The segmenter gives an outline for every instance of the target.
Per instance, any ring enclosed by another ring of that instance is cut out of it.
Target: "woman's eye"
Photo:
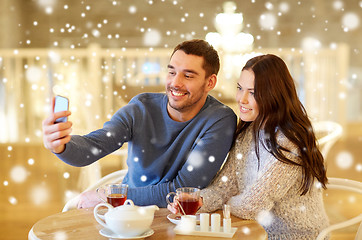
[[[250,92],[251,95],[254,96],[254,92]]]

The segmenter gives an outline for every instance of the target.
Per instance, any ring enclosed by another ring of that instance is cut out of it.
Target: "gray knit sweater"
[[[264,146],[261,140],[259,143],[260,165],[258,170],[258,162],[255,150],[255,146],[251,126],[245,132],[243,136],[239,136],[234,146],[230,152],[227,161],[223,167],[210,185],[201,191],[203,198],[204,206],[199,210],[202,212],[211,212],[221,208],[226,203],[231,205],[231,213],[239,218],[256,220],[261,224],[268,234],[268,239],[276,239],[301,240],[303,239],[314,240],[320,231],[328,226],[328,219],[324,209],[321,186],[316,180],[311,190],[306,195],[300,196],[299,190],[302,177],[302,170],[300,166],[283,163],[275,158]],[[283,134],[279,133],[277,138],[279,144],[286,147],[296,153],[296,148]],[[286,153],[286,156],[293,161],[297,161],[295,154]],[[259,139],[264,139],[264,133],[262,130]]]

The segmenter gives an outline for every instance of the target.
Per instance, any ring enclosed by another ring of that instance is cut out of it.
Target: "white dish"
[[[237,230],[237,228],[236,227],[232,227],[230,232],[223,232],[223,227],[220,227],[220,231],[218,232],[213,232],[211,231],[211,227],[209,227],[209,231],[205,232],[201,232],[200,230],[200,226],[196,226],[195,230],[190,232],[186,232],[179,228],[180,225],[179,225],[174,228],[174,231],[176,234],[185,235],[204,236],[215,237],[232,238]]]
[[[167,217],[168,220],[173,223],[176,224],[176,225],[180,223],[181,219],[181,214],[168,214]],[[200,224],[200,215],[198,214],[196,214],[196,224]]]
[[[146,231],[146,232],[141,235],[133,237],[129,237],[118,235],[114,233],[109,229],[105,228],[104,228],[99,231],[99,233],[103,236],[112,239],[140,239],[145,238],[154,234],[154,230],[150,229]]]

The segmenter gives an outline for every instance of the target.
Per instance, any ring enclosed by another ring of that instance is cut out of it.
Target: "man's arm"
[[[183,187],[196,187],[203,188],[209,185],[209,184],[219,170],[222,165],[229,150],[230,150],[236,125],[236,116],[231,114],[226,117],[219,120],[213,124],[197,142],[195,146],[188,155],[187,159],[175,178],[168,182],[143,187],[133,188],[129,188],[128,193],[128,198],[133,200],[138,205],[149,205],[156,204],[161,207],[166,207],[167,205],[165,198],[168,193],[176,190],[176,188]]]
[[[80,167],[88,165],[120,148],[123,144],[131,139],[132,135],[132,117],[133,115],[128,112],[134,111],[133,106],[129,104],[120,109],[112,118],[112,119],[104,124],[103,128],[94,131],[84,136],[72,135],[70,142],[66,144],[65,151],[55,155],[66,163],[73,166]]]

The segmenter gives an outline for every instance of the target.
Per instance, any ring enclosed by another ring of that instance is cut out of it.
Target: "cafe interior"
[[[237,115],[235,97],[237,80],[241,69],[248,59],[259,54],[271,53],[280,56],[286,63],[295,81],[299,98],[305,107],[312,122],[327,169],[327,177],[346,179],[359,182],[359,192],[329,188],[324,193],[325,208],[332,224],[348,221],[362,214],[362,41],[362,1],[358,0],[254,0],[240,1],[212,0],[199,1],[189,0],[84,0],[80,1],[58,0],[0,0],[0,147],[0,239],[7,240],[26,239],[31,228],[38,220],[62,211],[68,202],[83,191],[117,170],[126,170],[127,145],[89,166],[79,168],[70,166],[61,161],[42,145],[42,122],[51,110],[51,99],[55,94],[69,98],[70,118],[73,123],[73,134],[85,134],[100,127],[120,108],[128,103],[132,97],[141,92],[164,92],[168,61],[174,47],[182,41],[197,38],[206,40],[218,50],[222,62],[216,87],[210,94],[233,109]],[[330,240],[354,240],[358,229],[362,232],[361,218],[353,224],[333,231]]]

